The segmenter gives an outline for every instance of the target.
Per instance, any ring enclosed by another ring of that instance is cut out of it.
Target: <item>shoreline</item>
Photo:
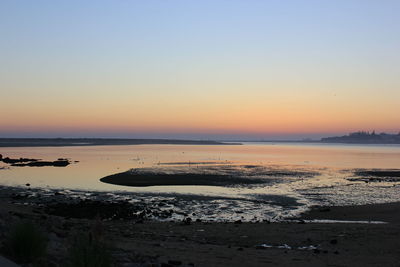
[[[71,232],[91,232],[95,224],[101,224],[102,236],[112,244],[110,250],[117,266],[125,266],[133,262],[139,266],[170,264],[165,266],[181,266],[244,266],[276,265],[283,266],[396,266],[400,260],[400,202],[394,203],[353,206],[315,207],[298,217],[299,221],[271,222],[216,222],[194,221],[187,219],[182,221],[166,222],[134,218],[110,220],[75,218],[69,214],[55,214],[44,205],[30,205],[35,201],[34,197],[18,200],[2,193],[0,200],[0,222],[1,232],[0,239],[2,244],[11,226],[17,222],[29,220],[40,226],[45,231],[49,238],[47,261],[57,265],[61,264],[67,260],[68,237]],[[375,220],[388,222],[388,224],[320,223],[309,223],[305,221],[316,219],[355,220]],[[28,189],[12,187],[16,192]],[[60,206],[58,211],[66,211],[65,206]],[[68,202],[68,196],[61,196],[66,198]]]
[[[4,138],[0,138],[0,148],[31,147],[63,147],[86,146],[103,146],[126,145],[147,145],[151,144],[156,145],[233,145],[243,145],[243,143],[266,143],[270,144],[289,143],[309,144],[332,145],[342,145],[391,146],[396,147],[400,146],[400,142],[358,142],[336,141],[308,140],[239,140],[241,139],[233,140],[202,140],[180,139],[156,139],[124,138]]]
[[[241,143],[231,142],[223,142],[207,140],[162,139],[128,139],[106,138],[0,138],[0,147],[4,148],[21,147],[60,147],[83,146],[103,146],[126,145],[144,145],[149,144],[158,145],[162,144],[171,145],[242,145]]]

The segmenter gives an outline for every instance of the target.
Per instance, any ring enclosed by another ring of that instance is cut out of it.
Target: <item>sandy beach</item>
[[[51,204],[47,202],[42,203],[33,197],[25,198],[20,196],[27,189],[2,187],[0,191],[0,218],[2,254],[8,257],[4,245],[11,228],[22,221],[31,221],[40,228],[48,239],[46,255],[41,261],[42,266],[62,266],[68,263],[68,252],[72,236],[84,233],[91,233],[106,241],[114,266],[398,266],[400,259],[400,203],[396,203],[360,206],[334,207],[316,207],[295,220],[276,223],[264,222],[253,223],[237,221],[233,222],[218,222],[192,221],[189,216],[183,221],[163,222],[146,219],[146,216],[126,217],[121,213],[119,218],[109,219],[89,218],[87,214],[81,215],[66,208],[68,196],[55,193]],[[362,221],[376,221],[387,222],[383,224],[366,223],[307,223],[315,219]],[[110,207],[96,203],[99,215],[106,214]],[[82,211],[91,202],[83,201],[79,205]],[[58,203],[58,210],[64,210],[62,215],[50,207]],[[146,211],[146,202],[139,208]]]

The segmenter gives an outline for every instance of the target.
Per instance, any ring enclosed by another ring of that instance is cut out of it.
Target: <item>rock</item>
[[[190,225],[192,221],[193,220],[189,217],[185,218],[184,217],[183,221],[185,225]]]
[[[170,260],[169,259],[168,264],[178,266],[182,264],[182,262],[177,260]]]
[[[330,208],[328,207],[324,208],[319,209],[319,212],[329,212],[330,210]]]
[[[50,214],[67,218],[93,219],[97,217],[102,220],[127,220],[127,219],[136,221],[147,218],[146,212],[142,210],[142,207],[132,204],[128,202],[109,202],[94,200],[82,200],[78,202],[64,203],[49,204],[46,208],[46,212]]]
[[[5,158],[1,160],[5,163],[10,164],[12,165],[10,166],[22,167],[26,166],[33,167],[51,166],[58,167],[64,167],[69,165],[70,161],[66,159],[59,159],[55,161],[42,161],[38,159],[22,158],[16,159],[12,159],[8,157]]]
[[[13,194],[12,197],[13,200],[21,200],[27,198],[27,195],[21,194]]]

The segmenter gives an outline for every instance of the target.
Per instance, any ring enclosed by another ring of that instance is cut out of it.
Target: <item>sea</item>
[[[369,180],[356,174],[361,170],[375,170],[400,169],[400,145],[368,145],[280,142],[244,142],[239,145],[156,145],[86,146],[62,147],[22,147],[0,148],[0,154],[12,158],[32,158],[52,161],[61,158],[67,158],[73,163],[65,167],[14,167],[0,162],[0,185],[41,190],[45,193],[51,194],[56,191],[75,196],[88,197],[92,194],[107,199],[130,201],[165,200],[169,203],[166,207],[179,211],[173,220],[190,215],[195,218],[213,221],[236,220],[252,221],[269,220],[280,220],[295,217],[313,206],[354,205],[394,202],[400,200],[400,179],[386,179]],[[180,172],[210,172],[228,168],[234,169],[234,174],[242,176],[257,176],[257,170],[270,171],[264,178],[266,183],[259,184],[219,186],[196,186],[190,185],[133,187],[101,183],[100,178],[130,170],[140,170]],[[304,172],[310,175],[297,175]]]

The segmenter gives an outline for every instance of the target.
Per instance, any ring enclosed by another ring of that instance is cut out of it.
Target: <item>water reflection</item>
[[[315,203],[342,204],[386,202],[399,198],[398,181],[381,182],[377,184],[366,183],[362,180],[348,179],[354,176],[353,169],[395,169],[400,167],[400,146],[379,146],[339,145],[292,143],[267,144],[247,143],[241,146],[175,145],[142,145],[120,146],[66,147],[1,148],[0,154],[13,158],[25,157],[52,160],[59,158],[67,158],[73,161],[80,161],[63,168],[45,167],[10,167],[5,164],[0,164],[0,183],[4,185],[24,185],[28,183],[33,187],[76,189],[80,190],[119,191],[159,194],[172,194],[213,196],[234,198],[235,205],[254,212],[259,208],[253,200],[263,196],[282,196],[289,197],[307,206]],[[293,170],[314,173],[313,177],[277,176],[273,179],[282,179],[277,183],[268,183],[262,186],[252,187],[198,186],[170,186],[130,187],[101,183],[99,178],[133,169],[172,170],[178,168],[188,171],[210,168],[215,170],[240,166],[243,171],[255,174],[266,169]],[[222,209],[228,200],[214,200],[206,205],[216,205]],[[236,198],[251,201],[238,204]],[[283,201],[278,208],[285,212]],[[265,208],[264,212],[276,213]],[[269,207],[278,205],[268,202]]]

